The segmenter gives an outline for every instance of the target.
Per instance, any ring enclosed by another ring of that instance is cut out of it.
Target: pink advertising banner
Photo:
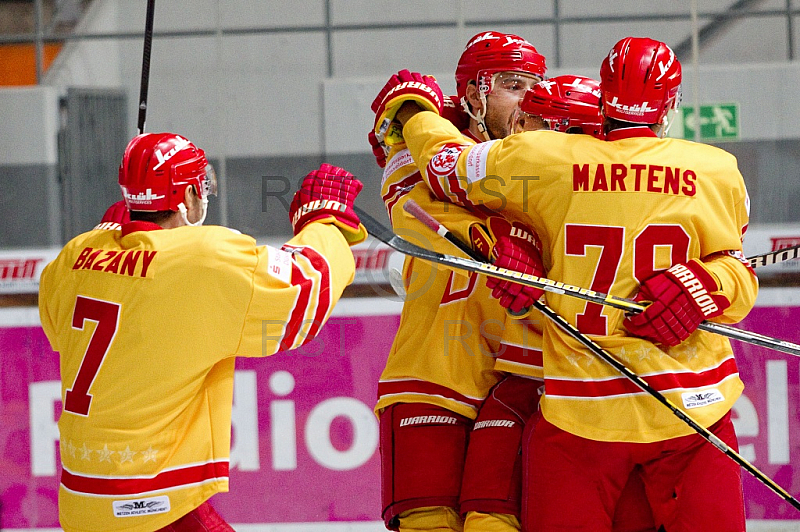
[[[332,318],[318,339],[301,350],[264,359],[238,360],[234,394],[231,493],[214,496],[214,505],[229,522],[241,524],[274,523],[373,522],[380,520],[380,484],[377,422],[372,410],[376,396],[377,382],[399,320],[395,306],[374,298],[356,304],[387,310],[384,315],[340,315]],[[56,423],[60,410],[58,356],[51,351],[40,327],[35,324],[13,324],[0,327],[0,529],[57,528],[58,434]],[[743,456],[795,496],[800,496],[800,359],[735,341],[740,371],[746,385],[745,396],[736,404],[734,416]],[[763,306],[755,308],[741,326],[746,329],[800,343],[800,307]],[[799,513],[745,472],[744,486],[748,520],[800,520]]]

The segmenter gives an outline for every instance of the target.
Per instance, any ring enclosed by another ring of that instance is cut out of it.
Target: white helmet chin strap
[[[481,92],[479,96],[483,107],[476,113],[472,112],[465,96],[461,98],[461,105],[466,114],[475,120],[479,131],[482,137],[487,141],[493,140],[490,137],[486,127],[484,118],[486,113],[487,105],[486,95]]]
[[[181,214],[183,220],[186,225],[193,226],[202,226],[206,218],[207,212],[208,198],[201,198],[202,206],[202,215],[198,221],[194,223],[189,222],[187,216],[188,212],[187,209],[183,203],[178,204],[178,208]]]

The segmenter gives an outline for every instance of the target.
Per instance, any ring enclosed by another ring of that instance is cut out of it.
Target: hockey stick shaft
[[[771,252],[758,255],[748,258],[751,267],[754,268],[763,267],[790,260],[800,257],[800,245],[796,245],[794,246],[785,248]]]
[[[474,272],[535,287],[551,293],[570,296],[622,310],[629,313],[641,313],[645,308],[635,301],[540,277],[495,266],[485,262],[438,253],[413,244],[395,234],[357,206],[353,208],[370,234],[390,247],[401,253],[456,269]],[[707,321],[700,324],[700,329],[744,342],[765,347],[796,356],[800,356],[800,345],[726,325]]]
[[[703,438],[717,448],[767,487],[794,507],[800,511],[800,502],[785,490],[706,428],[699,424],[690,416],[684,412],[665,396],[595,342],[581,332],[569,322],[545,304],[536,300],[533,306],[571,337],[579,342],[644,391],[656,399]],[[465,243],[421,207],[413,200],[409,200],[402,207],[432,230],[447,240],[460,250],[471,256],[481,257]]]
[[[138,119],[137,126],[138,134],[144,133],[146,120],[149,80],[150,64],[152,45],[153,24],[154,18],[155,0],[148,0],[147,7],[143,51],[140,91],[138,111]]]
[[[460,239],[420,206],[415,200],[411,199],[403,203],[403,209],[432,230],[444,238],[469,257],[474,260],[484,262],[485,258]]]
[[[468,251],[463,248],[464,244],[457,239],[454,235],[445,229],[437,229],[435,228],[438,223],[433,217],[422,209],[413,199],[404,204],[403,208],[423,223],[455,245],[462,251],[475,260],[482,260],[480,256],[470,255],[471,248],[467,247]],[[753,268],[763,267],[790,260],[800,257],[800,245],[797,245],[779,250],[754,256],[747,258],[749,265]],[[445,234],[440,233],[445,230]]]

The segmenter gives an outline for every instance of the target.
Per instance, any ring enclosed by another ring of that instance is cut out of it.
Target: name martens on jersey
[[[85,247],[78,256],[72,267],[73,270],[86,270],[99,271],[126,276],[146,278],[151,264],[158,252],[143,250],[109,250]]]
[[[693,170],[648,164],[624,164],[620,163],[606,164],[573,164],[573,191],[610,192],[649,192],[681,195],[690,197],[696,195],[696,174]]]

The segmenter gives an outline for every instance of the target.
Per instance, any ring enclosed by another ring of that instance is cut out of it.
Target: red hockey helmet
[[[146,133],[135,137],[130,141],[124,153],[119,170],[119,182],[126,206],[132,211],[178,211],[184,200],[185,188],[190,185],[194,185],[201,199],[207,199],[208,195],[216,195],[216,178],[213,168],[208,162],[204,152],[188,140],[178,135],[170,133]]]
[[[600,112],[600,83],[594,79],[571,75],[563,75],[541,81],[527,92],[521,104],[521,111],[534,116],[539,116],[548,122],[552,130],[567,132],[573,128],[579,128],[580,132],[594,136],[598,138],[603,138],[602,118]]]
[[[607,117],[621,121],[642,124],[661,124],[670,109],[676,108],[680,100],[681,66],[673,52],[665,43],[647,38],[628,37],[618,42],[611,50],[603,62],[600,70],[603,112]]]
[[[510,71],[527,73],[543,79],[546,72],[546,65],[544,56],[538,53],[534,46],[524,39],[516,35],[497,32],[489,31],[479,33],[470,39],[458,62],[455,75],[458,96],[462,99],[466,97],[466,89],[470,82],[475,81],[479,90],[483,94],[491,93],[493,77],[497,73]]]

